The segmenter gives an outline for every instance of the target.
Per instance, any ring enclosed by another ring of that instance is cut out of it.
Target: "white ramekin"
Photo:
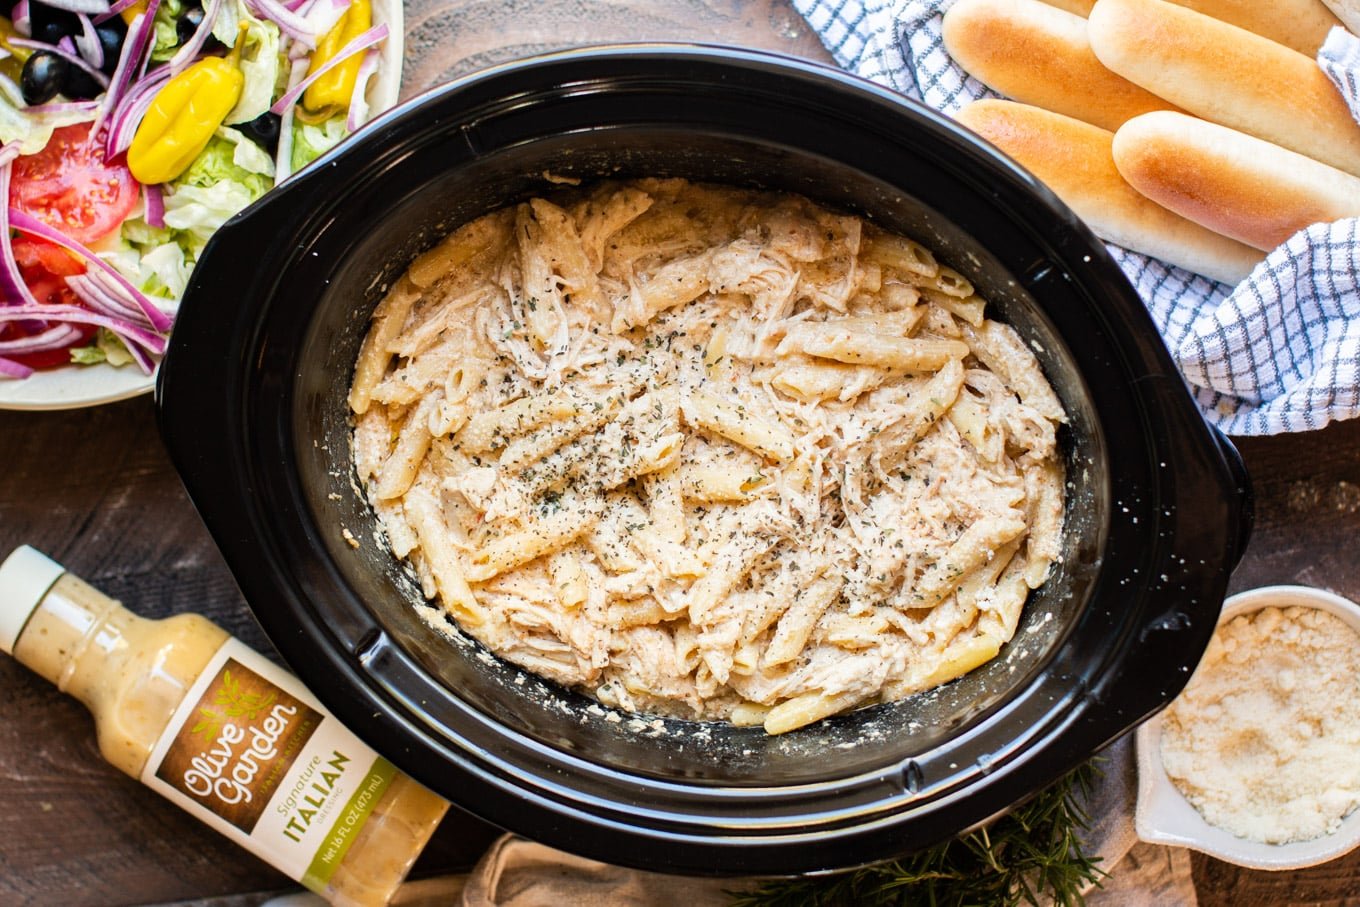
[[[1138,837],[1147,842],[1191,848],[1244,867],[1271,870],[1296,869],[1319,864],[1341,856],[1360,845],[1360,808],[1352,812],[1334,833],[1307,841],[1273,845],[1244,839],[1209,824],[1180,792],[1163,769],[1161,756],[1162,714],[1157,714],[1136,731],[1138,778],[1135,824]],[[1360,605],[1335,594],[1306,586],[1267,586],[1238,594],[1226,599],[1219,621],[1220,626],[1235,617],[1270,606],[1282,608],[1293,606],[1309,607],[1333,613],[1360,632]]]

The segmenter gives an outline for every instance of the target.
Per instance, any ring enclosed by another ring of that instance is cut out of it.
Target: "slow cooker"
[[[949,119],[887,90],[822,66],[754,52],[697,46],[613,46],[562,53],[501,66],[437,88],[387,113],[226,225],[210,242],[191,279],[156,389],[162,433],[183,481],[261,624],[294,670],[341,720],[414,777],[478,817],[548,844],[609,862],[683,873],[793,873],[847,867],[900,855],[980,825],[1052,781],[1167,703],[1183,687],[1206,644],[1251,523],[1248,483],[1232,445],[1205,424],[1143,306],[1100,242],[1049,191],[998,152]],[[345,396],[371,309],[417,254],[467,220],[554,188],[545,175],[574,179],[669,176],[794,192],[921,240],[967,277],[1034,350],[1071,417],[1060,436],[1069,482],[1062,562],[1028,603],[1017,636],[993,662],[944,687],[771,738],[758,729],[671,719],[611,720],[586,697],[532,677],[469,642],[444,638],[414,613],[420,592],[388,551],[353,477]]]

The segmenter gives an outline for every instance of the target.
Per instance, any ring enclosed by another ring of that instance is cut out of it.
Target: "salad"
[[[372,80],[388,63],[389,25],[371,0],[69,0],[16,0],[0,23],[0,194],[9,204],[0,206],[0,385],[27,378],[37,370],[72,364],[134,367],[149,376],[164,350],[176,307],[206,241],[226,220],[328,149],[368,118]]]

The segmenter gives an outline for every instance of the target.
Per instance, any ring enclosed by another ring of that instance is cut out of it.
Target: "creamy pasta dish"
[[[892,700],[944,683],[992,659],[1015,632],[1024,602],[1059,557],[1065,483],[1054,432],[1066,414],[1030,351],[1011,327],[991,320],[969,282],[917,243],[795,197],[666,179],[603,184],[503,209],[465,225],[414,262],[375,310],[350,391],[356,470],[395,555],[408,561],[427,595],[467,633],[510,662],[623,710],[752,724],[777,734],[863,704]]]

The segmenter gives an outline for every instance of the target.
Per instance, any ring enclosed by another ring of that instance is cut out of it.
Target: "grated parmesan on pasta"
[[[941,684],[992,659],[1014,633],[1028,592],[1041,584],[1059,554],[1064,479],[1053,433],[1066,415],[1031,354],[1011,327],[989,320],[970,283],[918,244],[795,197],[667,180],[604,184],[494,212],[463,227],[416,261],[375,311],[351,386],[356,470],[396,556],[410,561],[424,588],[466,632],[509,661],[624,710],[758,724],[775,734],[863,704],[894,699]]]

